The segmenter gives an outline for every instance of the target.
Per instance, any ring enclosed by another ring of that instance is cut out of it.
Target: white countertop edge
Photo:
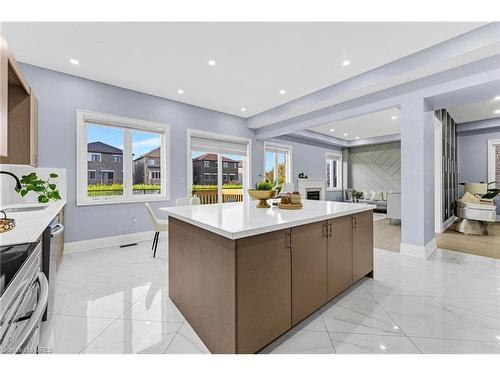
[[[327,214],[300,220],[289,223],[282,223],[260,228],[239,231],[234,233],[197,221],[175,213],[168,212],[168,208],[160,208],[160,210],[166,211],[168,215],[174,218],[196,226],[225,237],[231,240],[235,240],[255,235],[267,233],[283,229],[290,228],[302,225],[335,218],[376,209],[377,206],[373,205],[363,205],[363,207],[358,207],[331,214]]]
[[[21,243],[36,242],[45,229],[59,212],[60,210],[64,208],[67,202],[63,199],[58,201],[49,203],[45,210],[36,212],[8,212],[7,216],[16,220],[16,227],[10,231],[4,233],[0,233],[0,246],[7,246]],[[37,203],[29,203],[25,204],[19,204],[7,205],[3,208],[9,208],[33,206],[38,205]]]

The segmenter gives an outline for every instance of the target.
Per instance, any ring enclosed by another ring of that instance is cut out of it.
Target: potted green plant
[[[363,192],[359,192],[355,190],[353,190],[352,193],[352,202],[354,203],[356,203],[360,200],[358,199],[363,199]]]
[[[39,203],[47,203],[51,200],[60,200],[61,197],[56,184],[51,181],[59,176],[55,173],[50,173],[49,179],[45,180],[41,179],[34,171],[28,175],[23,175],[20,180],[22,187],[20,188],[16,188],[16,192],[18,192],[23,197],[31,191],[39,195],[37,199]]]
[[[274,189],[274,185],[271,181],[267,180],[262,180],[257,183],[255,189],[248,189],[248,192],[251,197],[259,200],[258,208],[268,208],[271,206],[267,202],[267,200],[273,198],[276,194],[277,191]]]

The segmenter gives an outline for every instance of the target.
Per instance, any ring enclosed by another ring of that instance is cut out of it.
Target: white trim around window
[[[342,152],[328,151],[326,154],[325,162],[326,161],[325,167],[330,168],[329,175],[330,181],[328,181],[328,175],[325,176],[326,181],[327,191],[342,191],[342,181],[343,173]],[[333,164],[329,161],[336,161],[337,165],[336,176],[337,182],[336,186],[332,186],[333,184]],[[326,175],[326,168],[325,173]]]
[[[500,146],[500,139],[490,139],[492,140],[488,140],[488,178],[487,182],[491,182],[496,180],[496,173],[495,169],[496,165],[496,146]]]
[[[263,149],[263,173],[262,175],[264,179],[266,175],[266,152],[274,152],[275,154],[274,169],[276,172],[278,163],[277,158],[277,154],[281,153],[286,155],[286,179],[285,183],[292,183],[292,146],[287,144],[278,143],[274,143],[265,141]]]
[[[170,127],[168,124],[119,116],[89,111],[77,110],[76,114],[77,140],[77,206],[92,205],[132,203],[170,200]],[[120,128],[124,130],[123,163],[123,195],[93,197],[89,196],[87,191],[88,163],[87,140],[87,123],[92,124]],[[153,195],[134,195],[132,191],[132,171],[133,167],[132,146],[132,130],[156,133],[160,134],[161,170],[161,193]]]

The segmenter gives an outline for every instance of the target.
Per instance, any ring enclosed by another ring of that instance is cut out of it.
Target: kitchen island
[[[266,209],[256,207],[256,201],[207,205],[162,208],[169,216],[168,252],[169,256],[169,296],[208,348],[213,353],[255,353],[306,318],[344,290],[365,276],[373,276],[373,205],[305,200],[301,210],[285,210],[274,207]]]

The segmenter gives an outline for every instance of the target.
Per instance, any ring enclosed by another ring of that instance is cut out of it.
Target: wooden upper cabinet
[[[373,271],[373,213],[371,210],[355,214],[352,216],[353,222],[353,282],[355,282]]]
[[[7,53],[8,49],[6,40],[0,34],[0,157],[7,157],[8,149],[8,77],[8,55]]]
[[[291,228],[291,242],[292,256],[292,325],[296,324],[305,318],[327,302],[327,225],[326,221],[322,221]]]
[[[350,215],[328,220],[328,226],[330,235],[328,241],[328,300],[333,298],[353,284],[353,220]]]
[[[31,89],[30,100],[30,165],[34,166],[38,166],[38,101],[36,96]]]
[[[237,240],[237,291],[238,295],[237,302],[238,341],[237,348],[237,353],[254,353],[291,328],[291,256],[289,244],[290,230],[287,229],[258,235]]]
[[[0,117],[1,135],[1,139],[0,143],[1,151],[0,163],[5,164],[20,164],[37,166],[37,155],[38,107],[36,99],[32,90],[22,73],[21,69],[8,47],[7,41],[1,36],[0,81],[0,99],[1,113]]]

